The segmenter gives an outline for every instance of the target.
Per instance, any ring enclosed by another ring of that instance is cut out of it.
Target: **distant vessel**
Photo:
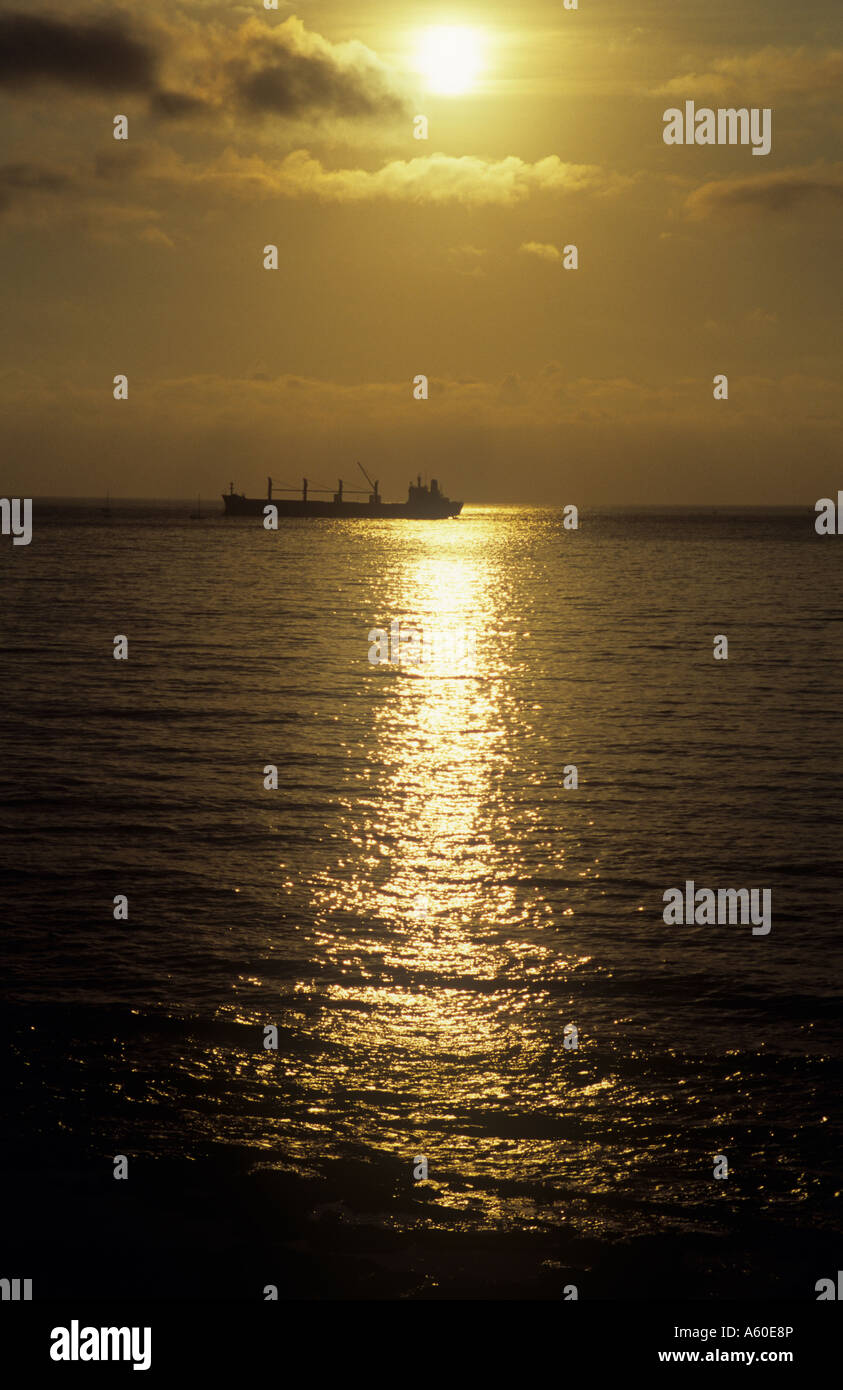
[[[196,512],[190,514],[190,519],[201,519],[201,493],[198,497],[198,503]]]
[[[332,495],[330,489],[310,488],[307,479],[303,479],[300,496],[282,499],[272,498],[273,479],[267,478],[267,494],[265,498],[250,498],[235,492],[233,482],[228,493],[222,493],[226,516],[247,516],[264,515],[264,509],[271,504],[276,508],[279,517],[306,517],[440,519],[459,515],[463,505],[462,501],[452,501],[440,492],[437,480],[432,480],[429,486],[423,485],[419,476],[416,484],[410,484],[407,501],[403,503],[383,502],[377,481],[373,482],[358,463],[371,488],[365,501],[346,500],[343,481],[339,479],[338,488]],[[332,500],[315,500],[308,494],[315,492],[328,493]],[[288,492],[294,489],[281,489]]]

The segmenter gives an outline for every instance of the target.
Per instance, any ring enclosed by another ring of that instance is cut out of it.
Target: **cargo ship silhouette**
[[[250,498],[234,491],[233,481],[228,492],[222,494],[226,516],[263,516],[268,505],[275,506],[279,517],[307,517],[438,519],[458,516],[463,506],[462,501],[453,501],[440,492],[437,480],[433,479],[429,486],[422,484],[420,475],[415,484],[410,483],[407,502],[384,502],[381,498],[378,481],[372,482],[365,470],[358,464],[372,490],[367,494],[361,490],[350,490],[354,495],[367,497],[365,501],[347,500],[342,479],[331,496],[330,489],[310,487],[307,479],[303,479],[300,495],[292,498],[274,498],[272,478],[267,478],[267,494],[265,498]],[[330,494],[330,500],[314,500],[310,493]],[[298,491],[293,489],[280,489],[287,492]]]

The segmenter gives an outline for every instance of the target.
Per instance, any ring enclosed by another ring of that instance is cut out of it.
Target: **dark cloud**
[[[169,90],[156,90],[151,97],[151,105],[154,111],[166,118],[177,118],[185,116],[195,115],[210,109],[207,102],[200,97],[188,93]]]
[[[843,165],[817,166],[806,169],[784,170],[764,175],[712,181],[700,186],[686,198],[686,208],[693,217],[700,218],[719,213],[756,213],[763,215],[792,211],[806,204],[824,203],[843,204]]]
[[[276,42],[254,44],[247,56],[228,64],[228,74],[240,103],[255,112],[292,116],[327,110],[343,118],[400,113],[404,104],[386,84],[382,70],[363,62],[353,66],[340,64],[330,51],[305,53]]]
[[[155,86],[155,54],[148,45],[131,35],[120,20],[98,21],[61,20],[18,13],[0,14],[0,85],[23,87],[50,80],[93,90],[116,90],[149,91]]]
[[[121,181],[132,177],[147,166],[151,159],[149,151],[142,146],[121,143],[97,153],[94,159],[93,171],[97,179],[109,181]]]
[[[254,15],[236,31],[207,31],[204,55],[196,57],[194,33],[187,31],[193,71],[185,89],[169,87],[164,76],[168,62],[180,59],[183,40],[178,21],[165,23],[148,20],[145,33],[131,29],[123,16],[107,20],[64,20],[15,12],[0,15],[0,87],[23,90],[51,81],[93,91],[118,91],[146,93],[152,112],[166,119],[230,112],[233,106],[244,116],[278,115],[287,118],[330,115],[353,118],[399,114],[405,105],[390,87],[389,75],[374,53],[358,43],[335,45],[309,30],[296,18],[270,29]]]
[[[24,162],[18,162],[0,166],[0,211],[4,210],[21,195],[44,193],[48,194],[65,192],[72,184],[73,180],[60,170]]]

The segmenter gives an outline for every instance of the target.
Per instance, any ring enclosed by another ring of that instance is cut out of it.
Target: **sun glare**
[[[481,39],[477,31],[470,28],[454,26],[440,26],[427,30],[421,37],[418,50],[418,68],[425,77],[430,91],[442,94],[455,95],[466,93],[471,89],[481,68]]]

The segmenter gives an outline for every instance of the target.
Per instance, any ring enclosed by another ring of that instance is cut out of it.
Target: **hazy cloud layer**
[[[589,421],[596,425],[636,418],[699,421],[715,418],[708,381],[680,376],[658,382],[626,376],[592,378],[571,375],[559,362],[550,361],[532,375],[512,372],[498,378],[454,378],[430,375],[426,413],[476,426],[478,413],[492,421],[522,427]],[[323,425],[333,431],[338,424],[378,418],[384,423],[405,423],[418,408],[411,379],[341,382],[287,373],[273,376],[258,371],[247,377],[210,374],[133,381],[132,400],[136,409],[183,415],[187,426],[199,416],[208,424],[216,415],[237,422],[247,435],[250,423],[264,414],[273,419]],[[833,425],[840,408],[843,389],[838,381],[796,372],[779,376],[743,376],[734,384],[730,402],[731,419],[788,418],[798,404],[802,417]],[[49,380],[40,375],[15,369],[0,372],[0,405],[9,410],[15,401],[36,409],[64,400],[77,410],[99,418],[111,384],[101,381],[84,387],[71,378]]]
[[[798,97],[826,98],[839,92],[843,78],[843,49],[816,50],[803,47],[792,49],[768,46],[751,54],[718,58],[706,71],[685,73],[656,88],[655,95],[678,98],[703,97],[770,106],[776,102]]]
[[[254,492],[270,471],[279,486],[294,485],[302,474],[330,481],[345,470],[349,457],[361,457],[375,469],[388,496],[401,496],[408,477],[435,459],[449,493],[473,501],[497,499],[549,500],[557,493],[582,503],[652,500],[653,493],[669,497],[679,449],[686,498],[711,503],[711,460],[728,465],[716,499],[757,503],[757,480],[745,472],[746,451],[763,451],[765,496],[771,488],[808,504],[826,492],[836,456],[841,392],[840,383],[809,375],[743,377],[730,399],[728,416],[712,405],[710,391],[698,380],[649,381],[627,377],[575,377],[553,361],[532,376],[515,371],[494,379],[461,380],[432,376],[422,430],[409,379],[348,383],[291,375],[194,375],[156,381],[133,376],[129,401],[117,408],[111,403],[110,381],[73,368],[80,380],[51,379],[20,369],[0,373],[0,443],[11,462],[10,488],[38,468],[37,494],[67,492],[67,482],[84,467],[106,487],[131,495],[160,495],[161,477],[156,459],[166,455],[169,491],[222,491],[237,459],[239,484]],[[564,479],[559,474],[560,447],[565,455]],[[693,456],[685,450],[690,436],[697,442]],[[626,467],[618,474],[616,460],[621,453]]]

